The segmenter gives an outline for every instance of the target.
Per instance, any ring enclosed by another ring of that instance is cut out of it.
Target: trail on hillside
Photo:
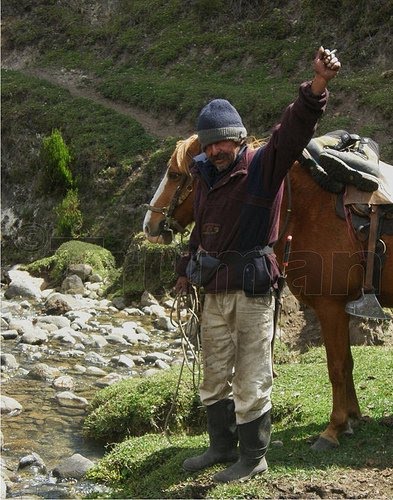
[[[26,68],[21,71],[27,74],[60,86],[68,90],[72,96],[88,99],[109,109],[133,119],[140,123],[147,133],[153,136],[163,139],[170,136],[175,137],[186,137],[192,134],[193,130],[189,123],[182,122],[176,123],[173,119],[166,115],[160,118],[156,118],[147,112],[141,109],[122,102],[117,102],[104,97],[92,88],[91,81],[86,75],[78,71],[52,70],[37,68]]]

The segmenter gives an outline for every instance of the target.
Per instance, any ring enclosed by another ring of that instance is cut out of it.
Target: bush
[[[44,137],[40,153],[40,161],[43,166],[44,176],[43,183],[45,188],[51,191],[70,189],[73,185],[73,180],[71,170],[68,168],[71,161],[71,156],[59,130],[54,129],[49,137]]]
[[[76,238],[79,237],[83,222],[83,217],[79,207],[80,202],[77,189],[69,189],[65,197],[59,205],[55,209],[57,217],[56,226],[56,236],[60,236]]]

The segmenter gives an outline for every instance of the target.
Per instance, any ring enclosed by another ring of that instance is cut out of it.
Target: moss
[[[106,278],[115,272],[115,260],[112,254],[106,249],[97,245],[77,240],[72,240],[62,244],[56,251],[54,255],[49,257],[43,258],[25,266],[26,270],[34,274],[48,274],[53,283],[58,285],[66,273],[68,268],[72,264],[89,264],[92,268],[94,273],[99,274],[102,278]]]

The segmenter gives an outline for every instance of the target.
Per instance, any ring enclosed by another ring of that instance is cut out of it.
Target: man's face
[[[240,144],[232,140],[223,140],[206,146],[204,151],[206,155],[210,161],[219,171],[223,171],[231,165],[235,159],[240,149]]]

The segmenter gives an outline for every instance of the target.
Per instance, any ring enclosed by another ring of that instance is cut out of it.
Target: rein
[[[147,209],[155,213],[161,213],[164,217],[163,225],[162,227],[163,231],[170,231],[174,230],[184,235],[188,235],[188,230],[179,224],[177,220],[173,216],[174,210],[185,201],[191,193],[193,189],[193,177],[188,174],[182,174],[182,178],[168,207],[157,207],[147,204],[144,205]]]
[[[292,210],[292,194],[290,177],[288,172],[285,179],[286,181],[287,204],[287,207],[285,217],[277,239],[279,242],[284,235],[288,225]]]

